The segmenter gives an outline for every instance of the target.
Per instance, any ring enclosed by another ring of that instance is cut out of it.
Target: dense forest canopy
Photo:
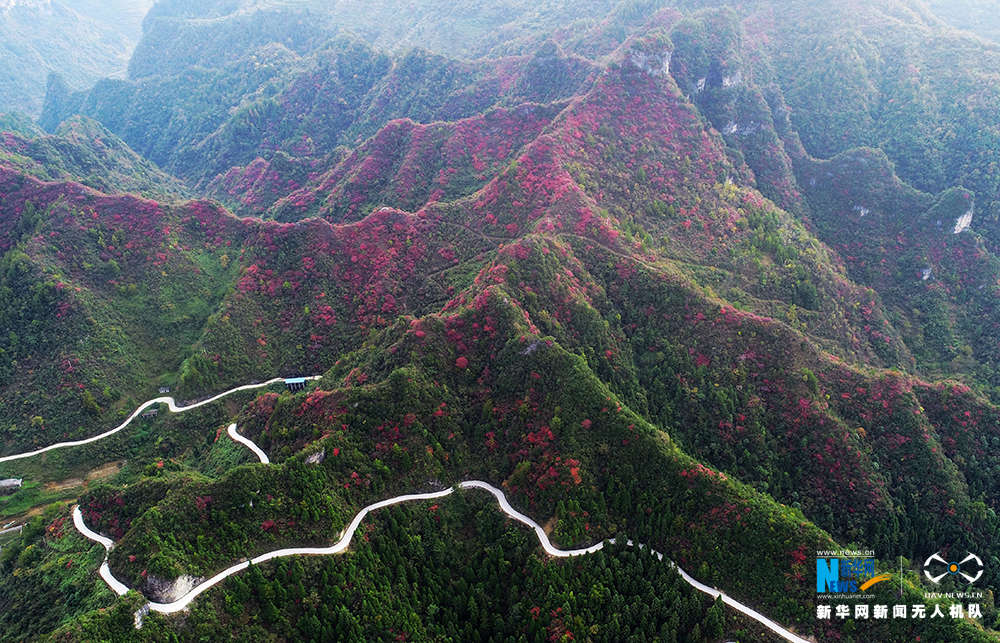
[[[0,5],[0,57],[20,72],[0,80],[0,317],[0,481],[0,560],[0,641],[623,641],[700,642],[784,640],[760,621],[688,585],[676,567],[799,635],[818,641],[996,641],[1000,625],[994,594],[1000,582],[1000,126],[1000,47],[993,1],[613,0],[531,2],[179,0],[129,4],[10,0]],[[178,614],[147,613],[147,602],[171,602],[231,566],[278,549],[334,544],[362,507],[404,494],[441,490],[472,479],[488,481],[564,550],[616,540],[596,553],[564,559],[546,555],[536,536],[476,489],[372,512],[342,555],[284,557],[249,566],[206,591]],[[107,553],[74,526],[74,506],[84,524],[115,544]],[[108,437],[23,458],[10,457],[104,434]],[[231,436],[229,425],[267,454],[267,464]],[[119,597],[97,571],[107,570],[131,591]]]

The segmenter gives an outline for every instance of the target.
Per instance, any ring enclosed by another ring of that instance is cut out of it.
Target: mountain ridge
[[[802,30],[783,36],[800,44],[815,15],[755,2],[751,15],[726,9],[646,14],[613,54],[588,59],[575,52],[607,46],[600,23],[524,44],[533,52],[465,62],[419,50],[390,57],[344,36],[308,60],[273,48],[275,69],[262,70],[247,58],[215,70],[102,84],[115,92],[52,96],[47,127],[69,111],[120,95],[156,95],[194,78],[189,93],[155,108],[178,128],[141,141],[174,171],[202,155],[215,165],[187,179],[234,208],[203,200],[157,202],[28,177],[24,165],[3,170],[4,294],[42,328],[43,360],[31,344],[0,337],[0,348],[17,353],[0,398],[18,422],[5,431],[4,450],[60,439],[50,426],[71,426],[82,437],[118,416],[131,397],[164,385],[191,399],[255,377],[323,371],[324,378],[302,393],[269,393],[209,409],[162,445],[137,429],[132,468],[115,484],[89,488],[80,500],[89,524],[119,541],[108,560],[117,577],[148,592],[179,577],[200,577],[281,543],[325,542],[354,510],[389,495],[474,476],[502,488],[564,547],[625,535],[669,553],[699,577],[818,640],[865,636],[905,642],[933,631],[944,640],[992,640],[996,609],[986,604],[983,623],[819,619],[809,559],[817,550],[872,549],[894,581],[874,589],[878,601],[924,601],[917,563],[936,551],[984,551],[997,536],[995,335],[991,307],[1000,275],[987,209],[993,201],[988,167],[971,186],[945,184],[989,159],[982,144],[957,171],[931,134],[916,147],[942,158],[941,173],[907,185],[896,171],[898,151],[856,145],[892,128],[863,109],[836,113],[821,132],[822,110],[806,110],[808,75],[777,83],[789,62],[768,58],[779,25],[803,17]],[[322,638],[320,598],[274,602],[257,579],[253,593],[238,580],[215,589],[179,629],[153,616],[143,638],[206,631],[281,639]],[[873,8],[873,28],[855,39],[847,87],[864,94],[876,30],[912,37],[929,19],[911,11],[883,24],[897,3]],[[179,144],[181,105],[223,89],[236,116],[205,110],[195,145]],[[267,450],[274,466],[244,465],[218,435],[234,416],[244,434]],[[596,622],[569,596],[550,630],[582,636]],[[3,564],[26,573],[55,559],[35,539]],[[393,611],[394,627],[429,632],[435,617],[424,605]],[[317,108],[345,99],[329,129],[308,137]],[[136,171],[124,145],[110,163],[126,179]],[[496,633],[547,637],[526,619]],[[984,557],[984,587],[995,586],[1000,560]],[[141,134],[144,98],[124,118]],[[346,629],[375,637],[379,626],[362,619]],[[87,627],[111,627],[111,616],[90,615]],[[63,384],[54,402],[30,394]],[[464,597],[459,579],[433,580]],[[834,39],[828,63],[847,51]],[[864,125],[843,140],[844,122]],[[903,575],[887,559],[908,558]],[[688,640],[707,638],[689,622]],[[845,147],[824,159],[809,153]]]

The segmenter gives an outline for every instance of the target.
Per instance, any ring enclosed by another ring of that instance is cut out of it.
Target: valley
[[[1000,412],[999,48],[988,37],[959,31],[941,2],[742,2],[730,7],[700,0],[461,5],[442,3],[189,2],[162,0],[148,7],[124,72],[77,84],[51,75],[38,110],[0,115],[0,479],[16,480],[0,506],[19,531],[0,535],[0,641],[664,641],[992,641],[998,639]],[[979,560],[978,577],[924,574],[936,560]]]

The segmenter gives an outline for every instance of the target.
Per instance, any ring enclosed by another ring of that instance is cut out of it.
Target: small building
[[[169,393],[170,391],[170,387],[159,387],[158,392],[161,394]]]
[[[286,378],[284,382],[288,390],[303,390],[306,385],[306,378],[302,377],[297,378]]]
[[[10,479],[0,480],[0,495],[8,495],[15,492],[21,488],[23,480],[22,478],[12,478]]]
[[[145,409],[141,415],[142,418],[149,418],[154,417],[158,415],[158,407],[151,407],[146,409]]]

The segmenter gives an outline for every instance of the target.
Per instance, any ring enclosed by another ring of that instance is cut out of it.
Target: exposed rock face
[[[669,65],[673,51],[665,50],[655,53],[633,50],[629,52],[629,59],[632,64],[653,77],[669,75]]]
[[[742,84],[742,73],[738,70],[735,74],[722,77],[722,86],[727,87],[734,86]]]
[[[206,579],[203,577],[196,577],[188,575],[182,575],[172,582],[149,574],[142,592],[156,602],[165,603],[174,602],[188,593]]]
[[[742,124],[733,121],[728,122],[722,130],[722,134],[744,136],[744,137],[752,135],[758,132],[764,127],[762,123],[752,121]]]
[[[954,234],[957,234],[971,227],[971,222],[973,218],[973,208],[970,207],[965,213],[956,220],[954,230]]]
[[[324,450],[314,453],[308,456],[305,461],[306,464],[317,464],[322,463],[325,458],[325,448]]]
[[[145,616],[149,614],[150,610],[150,605],[147,603],[134,613],[134,619],[135,629],[140,629],[143,627],[144,621]]]

